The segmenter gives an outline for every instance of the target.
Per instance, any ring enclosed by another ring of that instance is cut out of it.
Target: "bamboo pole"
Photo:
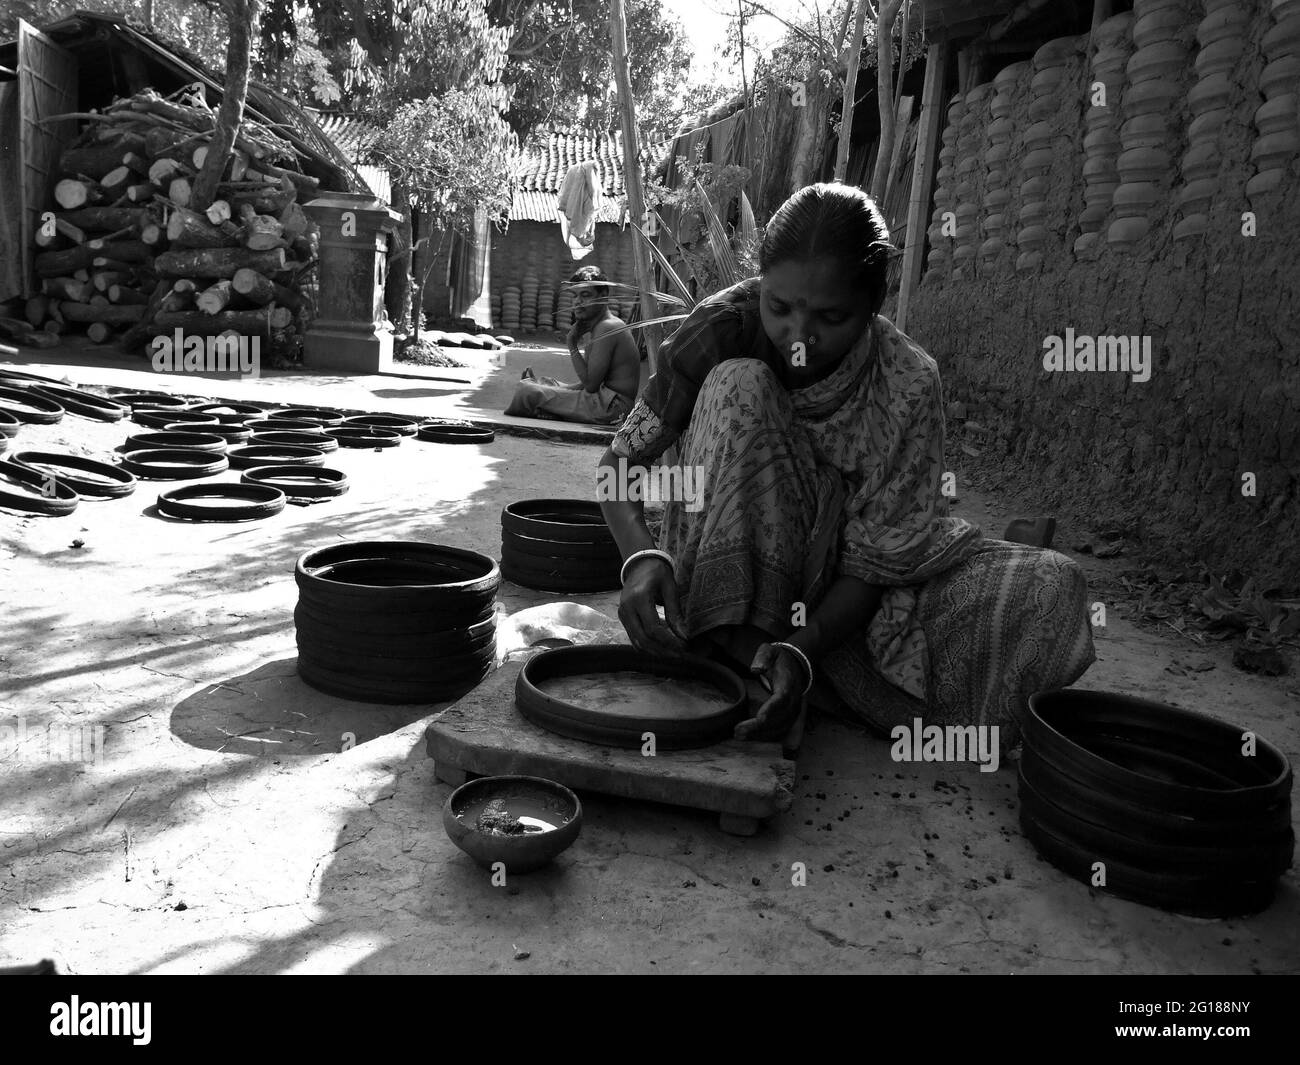
[[[614,73],[617,87],[623,136],[624,179],[632,225],[641,225],[645,209],[638,147],[639,143],[629,70],[624,0],[610,0],[610,33]],[[651,321],[659,316],[649,254],[642,241],[636,240],[632,245],[637,285],[640,292],[640,305],[643,321]],[[644,326],[650,373],[656,372],[658,357],[658,326]]]

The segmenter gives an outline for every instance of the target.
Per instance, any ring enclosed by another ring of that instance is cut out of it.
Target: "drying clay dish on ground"
[[[583,815],[581,803],[571,790],[553,781],[527,776],[491,776],[469,781],[453,791],[443,806],[443,823],[450,839],[484,868],[491,868],[496,861],[505,864],[507,875],[529,872],[547,864],[579,836]]]
[[[647,732],[654,734],[656,747],[667,750],[703,747],[729,739],[748,711],[745,689],[740,679],[722,666],[696,655],[673,661],[657,658],[626,646],[569,647],[544,652],[527,661],[516,683],[516,705],[526,719],[559,735],[611,746],[641,747]]]

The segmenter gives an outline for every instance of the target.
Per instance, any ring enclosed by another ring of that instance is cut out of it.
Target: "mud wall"
[[[1123,524],[1167,555],[1222,571],[1237,568],[1294,589],[1300,582],[1300,141],[1300,0],[1137,0],[1134,11],[1107,19],[1090,50],[1087,35],[1048,42],[1028,61],[1003,69],[990,83],[949,101],[925,271],[906,329],[937,358],[943,373],[952,430],[983,452],[976,464],[1023,500],[1092,524]],[[1124,336],[1150,345],[1150,374],[1108,368],[1123,352],[1111,342],[1106,370],[1088,369],[1093,338]],[[1073,368],[1046,369],[1045,358],[1068,347]]]

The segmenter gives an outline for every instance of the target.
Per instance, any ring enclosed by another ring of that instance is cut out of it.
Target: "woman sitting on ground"
[[[624,322],[609,310],[609,284],[599,267],[589,266],[577,270],[568,283],[574,294],[574,323],[568,334],[569,355],[580,380],[570,384],[548,377],[538,377],[528,367],[505,414],[523,417],[540,417],[603,425],[619,424],[634,405],[640,381],[640,356],[634,341],[624,326]],[[585,357],[577,349],[580,339],[589,332],[592,338]]]
[[[602,510],[626,560],[619,616],[634,646],[659,654],[702,653],[762,677],[770,691],[755,716],[737,727],[738,738],[779,739],[789,730],[810,691],[813,703],[843,705],[883,732],[921,717],[927,725],[1000,725],[1003,746],[1016,743],[1029,694],[1070,685],[1095,661],[1083,572],[1060,553],[982,537],[979,527],[949,515],[943,494],[944,434],[940,380],[935,360],[879,313],[886,291],[887,229],[872,200],[856,187],[822,183],[802,189],[775,212],[759,250],[760,274],[700,303],[661,351],[658,370],[600,462],[602,467],[648,465],[673,444],[703,484],[703,508],[668,501],[657,545],[638,502],[602,502]]]

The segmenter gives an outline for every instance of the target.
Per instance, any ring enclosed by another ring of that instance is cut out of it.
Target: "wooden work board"
[[[471,692],[433,718],[426,731],[426,746],[438,779],[455,787],[476,775],[525,774],[554,780],[572,789],[679,805],[718,813],[720,829],[738,835],[753,835],[763,821],[792,807],[797,764],[783,755],[782,744],[728,741],[707,748],[642,755],[641,750],[608,747],[556,735],[526,720],[514,705],[515,682],[526,658],[508,661]]]

